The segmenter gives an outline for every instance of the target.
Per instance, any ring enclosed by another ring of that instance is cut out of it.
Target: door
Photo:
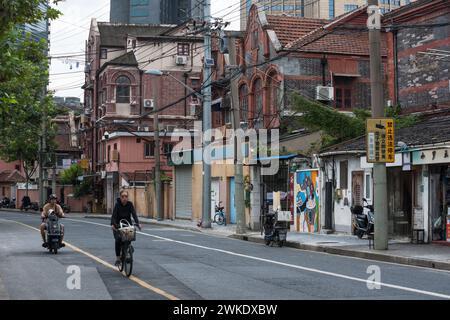
[[[364,172],[360,171],[356,172],[352,172],[352,201],[351,205],[353,206],[360,205],[358,206],[363,206],[363,200],[364,176]]]
[[[211,181],[211,217],[212,221],[214,219],[215,211],[215,206],[216,204],[219,205],[220,197],[220,180],[217,178],[213,178]]]
[[[235,197],[235,178],[233,177],[231,177],[229,181],[230,181],[230,203],[229,207],[230,213],[230,223],[235,224],[236,222],[236,216]]]
[[[192,166],[177,166],[175,170],[175,206],[175,216],[178,218],[192,218]]]

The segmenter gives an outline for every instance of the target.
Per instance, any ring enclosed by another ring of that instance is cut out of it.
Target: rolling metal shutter
[[[175,189],[176,200],[175,207],[175,218],[192,218],[192,166],[177,166],[175,170]]]

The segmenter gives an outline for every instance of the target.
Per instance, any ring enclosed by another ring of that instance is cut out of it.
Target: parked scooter
[[[262,214],[262,224],[263,230],[260,232],[264,231],[264,236],[265,244],[272,246],[275,242],[280,248],[286,243],[287,231],[289,227],[285,221],[278,221],[278,211],[271,213],[266,213],[268,212]]]
[[[59,218],[56,214],[54,210],[49,210],[48,216],[46,224],[47,224],[45,234],[45,239],[47,244],[47,248],[51,254],[52,253],[57,254],[58,251],[62,246],[63,248],[62,241],[61,225],[59,222]]]
[[[39,207],[38,203],[34,202],[31,202],[30,197],[28,196],[24,196],[22,199],[22,204],[20,208],[20,210],[24,210],[26,211],[30,210],[39,211]]]
[[[4,197],[0,202],[0,208],[14,209],[15,207],[15,203],[16,199],[14,197],[12,200],[7,197]]]
[[[361,206],[358,205],[351,207],[351,211],[353,215],[353,224],[352,222],[353,228],[354,233],[361,239],[364,235],[368,235],[374,233],[374,207],[368,204],[367,200],[363,197],[363,201],[367,205]]]

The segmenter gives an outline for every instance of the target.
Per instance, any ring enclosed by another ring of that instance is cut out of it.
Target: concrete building
[[[241,0],[241,30],[245,29],[248,15],[252,4],[258,4],[262,11],[266,12],[268,14],[284,14],[292,16],[322,19],[332,19],[367,4],[367,0],[281,0]],[[399,7],[414,1],[415,0],[379,0],[379,4],[382,14],[386,13]]]
[[[201,2],[192,0],[111,0],[110,11],[110,22],[114,23],[135,24],[180,24],[191,18],[198,19],[203,15],[203,6]]]

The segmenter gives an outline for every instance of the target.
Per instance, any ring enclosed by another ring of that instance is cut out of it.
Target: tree
[[[18,24],[33,23],[47,18],[51,20],[55,19],[59,16],[60,12],[51,7],[45,12],[39,10],[39,6],[47,5],[48,0],[0,0],[0,36],[10,30]],[[53,0],[52,3],[57,4],[61,0]]]
[[[44,13],[38,6],[46,4],[47,0],[0,0],[0,134],[0,158],[9,161],[20,160],[24,167],[28,186],[29,179],[36,169],[41,132],[41,119],[50,127],[50,118],[55,114],[51,96],[43,92],[48,83],[48,60],[46,55],[47,45],[45,41],[37,42],[32,40],[29,34],[23,34],[17,24],[34,23],[45,18],[54,19],[60,14],[57,10],[50,8]],[[51,148],[53,138],[52,133],[45,137],[48,144]]]
[[[85,178],[81,181],[77,178],[83,176],[83,170],[79,164],[73,164],[72,166],[62,172],[60,176],[61,182],[65,184],[74,186],[74,197],[79,198],[83,196],[92,192],[92,181]]]

